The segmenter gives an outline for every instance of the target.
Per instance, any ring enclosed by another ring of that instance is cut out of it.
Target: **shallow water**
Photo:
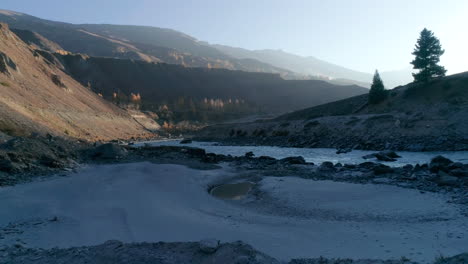
[[[214,188],[210,191],[210,194],[217,198],[231,200],[239,200],[245,197],[252,188],[254,184],[250,182],[241,182],[243,183],[225,184],[221,185]]]
[[[284,147],[262,146],[223,146],[219,145],[215,142],[194,142],[190,144],[180,144],[178,139],[169,141],[159,141],[145,142],[155,146],[185,146],[201,148],[205,149],[208,153],[212,153],[236,156],[241,156],[250,151],[257,156],[270,156],[279,159],[292,156],[302,156],[308,162],[312,162],[318,164],[327,161],[335,163],[350,164],[358,164],[367,161],[371,161],[375,162],[378,160],[372,159],[366,160],[361,157],[378,151],[369,151],[357,150],[344,154],[336,154],[336,149],[328,148],[300,148]],[[456,162],[468,163],[468,151],[451,151],[429,152],[417,152],[399,151],[398,153],[401,157],[395,162],[380,162],[390,166],[403,166],[407,164],[420,164],[429,163],[432,158],[438,155],[442,155]],[[144,144],[144,142],[135,145],[140,146]]]

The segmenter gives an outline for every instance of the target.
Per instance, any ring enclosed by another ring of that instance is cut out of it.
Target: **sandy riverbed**
[[[117,239],[125,242],[156,241],[193,241],[213,237],[225,242],[241,240],[271,256],[283,260],[302,257],[320,257],[378,258],[382,259],[406,257],[424,263],[432,261],[441,254],[448,256],[468,251],[468,220],[460,214],[456,205],[445,203],[449,199],[440,194],[424,193],[414,190],[382,185],[363,185],[325,181],[320,182],[292,177],[267,177],[258,183],[254,193],[241,201],[225,201],[213,197],[206,191],[210,184],[235,176],[229,168],[214,170],[196,170],[178,165],[162,165],[143,162],[141,163],[95,166],[84,168],[77,173],[65,177],[0,189],[0,224],[3,228],[0,232],[0,246],[21,243],[28,247],[63,247],[99,244],[110,239]]]

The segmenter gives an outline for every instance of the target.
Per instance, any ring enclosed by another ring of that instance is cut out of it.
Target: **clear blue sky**
[[[74,23],[101,23],[147,25],[175,29],[211,43],[223,44],[251,49],[279,49],[305,56],[313,56],[360,71],[371,72],[376,68],[383,70],[393,70],[408,67],[412,57],[411,53],[419,33],[424,27],[431,28],[440,39],[446,53],[442,58],[442,62],[451,73],[468,71],[468,34],[466,30],[468,23],[468,0],[462,0],[319,0],[151,0],[78,0],[74,1],[54,0],[1,0],[0,8],[22,12],[43,18]]]

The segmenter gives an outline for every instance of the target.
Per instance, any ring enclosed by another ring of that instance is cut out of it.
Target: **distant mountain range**
[[[265,50],[253,51],[221,45],[211,45],[188,35],[174,30],[154,27],[142,26],[95,24],[72,24],[47,20],[21,13],[5,10],[0,10],[0,22],[8,23],[12,29],[26,41],[33,36],[18,30],[29,30],[37,33],[50,41],[46,46],[53,51],[61,49],[77,53],[87,54],[91,56],[141,60],[149,62],[164,62],[172,64],[179,64],[189,67],[224,68],[226,69],[280,74],[284,79],[318,79],[341,85],[353,84],[368,87],[373,74],[356,71],[311,57],[303,57],[277,50]],[[392,72],[382,72],[381,75],[388,88],[408,83],[412,81],[410,69]]]

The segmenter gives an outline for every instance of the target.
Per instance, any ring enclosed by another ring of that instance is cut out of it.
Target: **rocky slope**
[[[468,73],[463,73],[434,80],[426,85],[420,84],[411,84],[391,90],[387,99],[382,103],[375,105],[367,105],[367,95],[363,95],[290,113],[274,119],[240,124],[227,124],[208,127],[200,132],[197,137],[202,140],[222,141],[227,143],[275,145],[303,147],[328,147],[348,149],[387,149],[421,151],[438,150],[468,150]]]
[[[0,24],[0,130],[12,134],[26,135],[32,132],[49,133],[59,135],[91,140],[121,138],[142,137],[150,135],[147,129],[133,119],[131,115],[114,105],[109,103],[62,71],[61,66],[50,62],[43,53],[39,52],[24,42],[4,24]],[[45,44],[46,40],[37,35],[30,35],[32,41],[39,40]],[[52,42],[47,42],[49,46],[53,46]]]

